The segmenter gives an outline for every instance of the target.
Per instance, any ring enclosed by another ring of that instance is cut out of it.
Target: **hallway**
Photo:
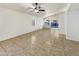
[[[24,56],[28,55],[33,56],[38,56],[36,55],[41,56],[47,56],[45,55],[50,56],[59,56],[64,55],[62,56],[66,55],[70,56],[68,55],[79,55],[79,42],[78,42],[67,40],[66,39],[64,35],[59,35],[59,38],[54,37],[54,35],[51,35],[51,33],[50,29],[43,29],[41,30],[40,30],[26,34],[24,34],[20,36],[13,38],[3,41],[0,42],[0,55],[17,56],[17,55],[20,56]]]

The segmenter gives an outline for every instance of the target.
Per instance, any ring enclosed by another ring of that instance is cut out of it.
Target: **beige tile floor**
[[[26,34],[19,36],[18,36],[14,38],[13,38],[3,41],[0,42],[0,55],[5,56],[78,56],[79,54],[79,42],[71,41],[66,39],[65,36],[65,35],[60,34],[58,38],[56,37],[52,34],[51,33],[50,29],[44,29],[37,31]]]

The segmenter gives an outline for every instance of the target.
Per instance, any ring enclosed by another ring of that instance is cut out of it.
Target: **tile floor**
[[[26,34],[19,36],[18,36],[14,38],[13,38],[3,41],[0,42],[0,55],[3,56],[79,56],[79,42],[71,41],[72,40],[67,40],[65,37],[65,35],[60,34],[58,38],[56,37],[52,34],[51,33],[50,29],[44,29],[37,31]]]

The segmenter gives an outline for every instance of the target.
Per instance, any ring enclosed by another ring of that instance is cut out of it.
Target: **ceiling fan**
[[[41,12],[45,12],[45,10],[40,3],[32,3],[30,9],[30,11],[34,12],[33,11],[37,13]]]

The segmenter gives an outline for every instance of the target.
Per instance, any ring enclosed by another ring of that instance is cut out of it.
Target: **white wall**
[[[65,34],[65,36],[67,32],[67,28],[66,24],[67,26],[66,21],[67,23],[66,18],[66,12],[62,12],[64,13],[60,13],[58,18],[59,24],[59,28],[60,26],[59,30],[60,28],[59,33],[61,34]]]
[[[34,31],[38,29],[41,29],[43,24],[43,19],[42,19],[38,17],[36,17],[36,26],[32,26],[32,21],[34,16],[22,13],[12,10],[3,8],[0,8],[0,41],[14,37],[22,34],[27,33]]]
[[[68,36],[70,40],[79,41],[79,11],[69,11],[67,15],[67,38]]]
[[[63,13],[60,13],[58,18],[60,26],[60,32],[61,34],[65,34],[67,37],[67,39],[75,41],[79,41],[79,11],[67,11]]]
[[[66,27],[67,23],[67,20],[66,22],[67,18],[67,13],[65,12],[63,12],[52,16],[46,19],[50,20],[48,19],[53,20],[58,20],[59,24],[59,30],[57,32],[60,34],[65,34],[66,36],[67,32],[67,25]]]

